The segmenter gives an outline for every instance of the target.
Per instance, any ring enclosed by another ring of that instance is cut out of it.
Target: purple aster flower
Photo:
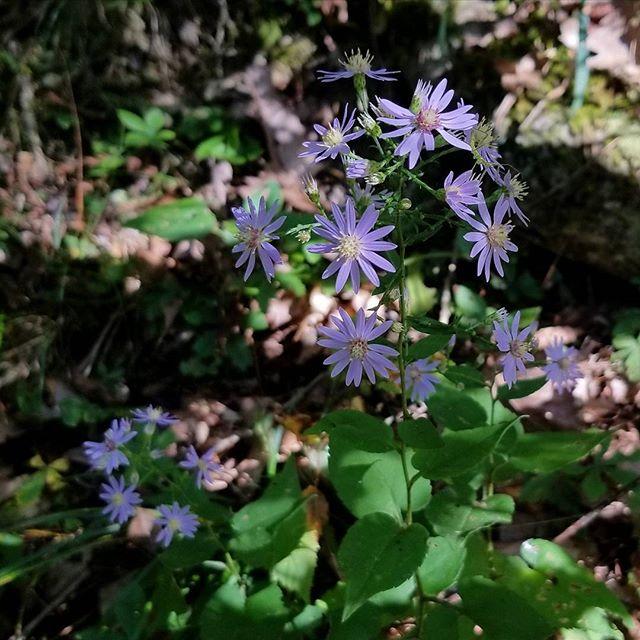
[[[493,125],[483,118],[477,125],[468,132],[466,138],[476,162],[487,175],[497,184],[501,185],[501,172],[503,169],[501,162],[501,155],[497,148],[497,143],[495,139]]]
[[[504,379],[509,388],[517,381],[517,371],[523,373],[527,370],[524,363],[533,361],[534,357],[530,352],[534,347],[534,342],[529,336],[535,328],[535,323],[521,330],[519,328],[521,311],[517,311],[510,326],[507,319],[501,324],[494,320],[494,335],[498,349],[504,354],[499,361],[503,368]]]
[[[376,252],[396,249],[396,244],[380,240],[393,231],[394,225],[389,225],[373,230],[380,214],[373,205],[369,205],[358,221],[353,198],[347,198],[343,212],[338,206],[332,203],[333,222],[324,216],[318,215],[314,216],[319,224],[314,231],[329,242],[308,246],[308,251],[315,253],[335,253],[337,256],[322,275],[323,280],[338,272],[336,283],[336,292],[340,293],[350,276],[354,292],[359,292],[361,269],[369,281],[378,286],[380,282],[374,266],[389,272],[395,272],[393,264]]]
[[[447,203],[454,212],[465,219],[465,215],[474,215],[473,211],[469,209],[467,205],[474,205],[479,203],[480,199],[479,194],[481,187],[480,180],[473,176],[472,170],[468,170],[455,178],[453,172],[449,173],[444,182],[445,199]]]
[[[454,95],[453,90],[446,90],[447,80],[443,78],[434,89],[430,83],[418,82],[410,109],[404,108],[386,99],[378,99],[380,113],[378,121],[396,127],[396,130],[382,134],[380,138],[404,137],[393,153],[399,156],[409,155],[408,166],[412,169],[417,163],[423,148],[430,152],[435,149],[434,131],[438,133],[453,146],[466,150],[470,150],[469,144],[456,136],[476,126],[478,119],[476,115],[468,112],[474,107],[470,105],[462,105],[449,112],[445,112]]]
[[[284,223],[286,216],[282,216],[273,221],[274,216],[278,208],[278,202],[274,202],[268,210],[264,197],[260,197],[257,211],[252,199],[248,197],[249,212],[241,207],[232,207],[232,212],[236,220],[240,242],[232,248],[233,253],[242,252],[234,266],[239,267],[246,263],[244,278],[245,282],[253,271],[256,260],[256,252],[259,257],[267,278],[270,282],[275,274],[275,265],[282,262],[279,252],[270,242],[280,238],[274,234]]]
[[[396,366],[387,358],[397,356],[398,352],[394,349],[384,345],[370,343],[384,334],[392,325],[393,321],[384,321],[379,326],[375,326],[377,315],[373,313],[366,317],[362,308],[357,311],[355,323],[343,309],[339,309],[339,316],[332,316],[333,325],[337,328],[320,327],[319,331],[324,338],[317,341],[319,345],[337,351],[324,360],[324,364],[335,365],[331,373],[331,377],[335,377],[347,367],[346,380],[347,387],[353,382],[355,386],[359,386],[362,381],[363,369],[371,383],[375,383],[375,373],[384,378],[390,377],[388,371],[397,370]]]
[[[435,385],[440,381],[432,372],[436,370],[438,366],[437,362],[426,359],[422,359],[409,364],[406,369],[406,375],[411,402],[424,402],[435,390]]]
[[[577,363],[578,351],[573,347],[568,347],[564,345],[561,339],[557,338],[544,350],[549,363],[543,367],[543,369],[548,379],[553,385],[558,392],[565,390],[569,391],[574,387],[577,380],[583,377],[578,367]]]
[[[390,191],[385,190],[375,193],[371,184],[366,184],[363,188],[359,183],[355,183],[352,190],[353,198],[357,209],[361,210],[365,209],[372,204],[378,210],[382,208],[387,198],[391,195]]]
[[[503,278],[504,272],[501,262],[509,263],[509,258],[506,251],[516,252],[518,250],[516,245],[510,241],[509,235],[513,228],[513,225],[503,223],[508,207],[506,201],[500,199],[496,204],[492,220],[486,204],[480,193],[478,208],[482,222],[468,216],[462,216],[475,230],[464,235],[464,239],[475,244],[470,253],[471,259],[479,254],[477,269],[478,277],[483,271],[487,282],[489,281],[492,260],[499,275]]]
[[[349,179],[362,179],[367,177],[370,172],[370,164],[368,160],[358,157],[345,157],[344,162],[346,177]]]
[[[512,176],[510,171],[507,171],[501,179],[499,183],[503,186],[506,192],[500,196],[500,200],[507,202],[509,211],[517,215],[520,220],[524,225],[528,225],[528,218],[519,207],[516,200],[521,200],[527,195],[528,189],[526,183],[517,176]]]
[[[334,118],[333,122],[327,127],[317,124],[313,126],[315,130],[321,138],[320,141],[304,141],[303,146],[308,150],[299,154],[299,157],[313,157],[316,163],[328,158],[334,159],[340,154],[348,154],[350,149],[347,143],[364,135],[365,131],[361,130],[349,133],[355,124],[355,110],[353,110],[349,116],[348,105],[346,105],[341,123],[338,117]]]
[[[187,451],[185,460],[179,463],[179,467],[196,470],[196,486],[200,488],[203,482],[211,482],[211,475],[223,469],[222,465],[215,461],[213,458],[217,450],[215,446],[206,451],[202,456],[198,456],[197,452],[193,445],[190,445]]]
[[[118,420],[114,419],[111,423],[110,428],[105,431],[102,442],[85,441],[83,444],[84,451],[90,465],[93,469],[106,471],[107,474],[111,474],[114,470],[121,466],[125,466],[129,464],[127,457],[119,448],[137,435],[137,431],[131,430],[131,422],[123,418]]]
[[[176,501],[171,505],[160,505],[158,508],[160,515],[154,522],[161,528],[156,537],[156,541],[166,547],[168,547],[172,540],[174,535],[178,533],[186,537],[193,538],[199,525],[197,516],[191,513],[189,506],[181,507]]]
[[[149,405],[145,408],[137,408],[132,410],[133,421],[139,424],[145,424],[145,432],[150,433],[157,427],[166,428],[179,421],[179,419],[171,413],[162,411],[162,408]]]
[[[345,52],[345,60],[339,60],[339,63],[344,67],[344,71],[330,71],[318,70],[318,77],[320,81],[325,83],[353,77],[358,74],[366,76],[375,80],[388,81],[394,81],[397,79],[390,76],[401,72],[397,71],[390,71],[384,68],[373,70],[371,68],[373,57],[368,51],[363,55],[359,49],[356,51],[352,51],[348,56]]]
[[[100,498],[107,503],[106,507],[102,509],[102,513],[108,516],[110,521],[122,525],[135,513],[135,506],[142,502],[140,495],[136,490],[136,486],[132,485],[127,488],[123,477],[117,479],[113,476],[109,476],[106,483],[101,484]]]

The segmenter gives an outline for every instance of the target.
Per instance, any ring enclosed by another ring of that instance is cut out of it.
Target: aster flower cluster
[[[100,487],[99,497],[105,504],[102,513],[113,523],[124,526],[135,514],[136,508],[143,503],[136,481],[137,473],[133,470],[127,474],[126,469],[131,467],[131,462],[140,451],[139,446],[135,451],[128,448],[129,443],[142,438],[141,433],[151,438],[157,428],[164,429],[178,422],[178,418],[160,408],[149,406],[132,410],[132,420],[122,418],[113,420],[110,426],[105,432],[101,441],[86,441],[83,445],[86,461],[92,469],[106,474],[106,478]],[[199,525],[198,517],[192,513],[189,506],[174,502],[170,504],[161,504],[156,507],[158,515],[155,521],[156,534],[154,539],[162,546],[168,546],[175,536],[193,537]],[[190,445],[178,467],[196,472],[194,482],[198,488],[212,485],[225,470],[217,456],[219,450],[214,446],[201,455]],[[114,475],[114,471],[122,468],[126,471],[121,475]]]

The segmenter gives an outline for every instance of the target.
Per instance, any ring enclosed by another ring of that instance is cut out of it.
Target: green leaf
[[[294,593],[308,603],[310,599],[310,595],[319,549],[318,536],[316,531],[306,531],[300,540],[298,547],[272,567],[271,574],[272,581],[289,591]]]
[[[432,418],[440,425],[453,431],[465,430],[483,426],[487,424],[488,417],[483,407],[465,392],[440,386],[435,393],[430,396],[428,404]]]
[[[546,640],[552,635],[554,628],[544,617],[535,610],[527,600],[505,587],[487,578],[476,576],[461,582],[459,588],[465,613],[481,626],[485,635],[492,640]]]
[[[125,109],[117,109],[117,116],[121,123],[129,130],[139,132],[147,132],[147,125],[143,119],[138,115]]]
[[[443,373],[446,378],[458,386],[463,388],[472,387],[483,387],[485,383],[485,379],[481,371],[479,371],[466,364],[465,364],[448,367]]]
[[[481,321],[485,319],[487,311],[487,305],[484,299],[469,288],[462,285],[457,285],[454,289],[454,301],[458,314],[463,317],[473,320]]]
[[[453,607],[430,603],[427,605],[427,612],[424,618],[420,638],[420,640],[476,640],[477,636],[474,632],[474,622]]]
[[[430,537],[427,542],[427,553],[420,566],[417,573],[423,593],[427,595],[436,595],[454,584],[463,566],[466,554],[466,547],[463,539],[452,535],[447,536],[438,536]]]
[[[490,427],[483,427],[458,431],[450,431],[442,434],[444,444],[443,448],[416,451],[411,462],[425,477],[433,480],[438,479],[452,478],[472,470],[480,464],[491,454],[505,430],[505,425]]]
[[[543,387],[547,382],[546,376],[539,376],[541,377],[523,379],[518,381],[510,388],[506,385],[500,386],[498,390],[498,399],[504,402],[510,400],[525,397],[534,393]]]
[[[405,528],[389,515],[381,513],[371,513],[354,524],[347,533],[338,552],[338,560],[346,579],[346,593],[343,620],[348,618],[373,595],[399,585],[410,577],[419,566],[424,556],[426,546],[427,532],[420,524],[414,524]]]
[[[400,454],[394,449],[382,452],[362,450],[360,435],[343,428],[333,430],[330,439],[329,477],[341,500],[357,518],[373,512],[384,512],[400,520],[403,512],[407,507],[407,496]],[[430,497],[430,483],[421,479],[412,486],[412,511],[424,508]],[[409,464],[409,472],[412,476],[417,471]]]
[[[279,474],[275,476],[261,497],[245,506],[233,515],[231,522],[231,526],[236,533],[242,533],[258,527],[267,528],[283,519],[300,502],[300,487],[294,458],[290,457]]]
[[[590,453],[594,448],[609,438],[608,433],[595,429],[591,429],[581,432],[560,432],[526,433],[520,435],[511,449],[508,464],[522,471],[537,473],[550,473],[582,458]]]
[[[211,233],[214,227],[215,218],[203,201],[196,197],[173,201],[167,204],[158,205],[147,210],[140,216],[126,222],[124,226],[136,229],[144,233],[161,237],[174,242],[186,239],[201,238]]]
[[[444,443],[440,435],[432,423],[427,418],[420,418],[416,419],[407,419],[399,423],[398,428],[399,435],[403,442],[410,447],[418,449],[429,449],[443,447]]]
[[[613,338],[613,345],[616,349],[613,355],[615,359],[619,360],[624,364],[625,370],[630,381],[635,382],[640,381],[640,334],[635,337],[633,335],[623,334]]]
[[[419,269],[416,269],[406,277],[406,286],[408,294],[408,304],[409,312],[414,315],[428,312],[435,306],[437,299],[437,288],[428,287],[424,284],[422,275]]]
[[[449,335],[443,333],[430,335],[409,346],[408,353],[408,357],[409,361],[413,361],[430,357],[437,352],[443,350],[447,345],[450,339]]]
[[[444,535],[468,533],[494,524],[511,522],[515,506],[513,499],[505,494],[498,494],[487,497],[485,500],[471,504],[460,504],[452,493],[447,491],[442,491],[433,497],[426,509],[426,516],[433,529],[439,534]]]
[[[450,336],[455,333],[455,329],[453,326],[442,323],[434,319],[425,316],[421,317],[411,315],[408,319],[410,326],[418,331],[429,334],[441,333]]]
[[[344,433],[348,432],[357,447],[364,451],[375,452],[389,451],[393,449],[393,434],[391,427],[378,418],[359,411],[351,410],[339,410],[328,413],[324,416],[312,427],[304,432],[315,436],[326,432],[330,437],[336,428]]]
[[[170,546],[158,556],[158,561],[168,568],[174,570],[192,567],[212,558],[215,553],[219,548],[219,543],[217,539],[209,533],[205,531],[199,531],[194,538],[182,538],[174,540]]]
[[[146,111],[144,115],[144,121],[145,121],[147,130],[154,133],[159,131],[164,128],[165,120],[165,113],[160,109],[155,107]]]

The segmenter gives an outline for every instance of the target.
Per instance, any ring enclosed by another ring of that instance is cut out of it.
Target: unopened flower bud
[[[403,324],[398,321],[394,321],[391,327],[391,331],[398,334],[402,334],[404,329]]]
[[[411,199],[407,198],[402,198],[399,202],[399,209],[403,210],[407,210],[411,209],[412,205]]]
[[[365,178],[365,182],[371,185],[377,185],[382,183],[385,179],[385,175],[380,172],[374,172]]]
[[[373,118],[369,113],[365,112],[359,116],[358,121],[362,128],[371,136],[375,138],[379,137],[382,132],[381,128],[377,122]]]

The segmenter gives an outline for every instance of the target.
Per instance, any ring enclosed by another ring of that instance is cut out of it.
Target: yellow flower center
[[[343,141],[343,134],[341,130],[337,129],[330,125],[328,129],[326,134],[322,137],[322,141],[329,147],[335,147]]]
[[[359,338],[352,341],[350,345],[350,357],[353,359],[358,359],[362,360],[366,355],[368,351],[368,343],[364,340]]]
[[[526,343],[519,340],[512,340],[510,344],[510,351],[513,356],[517,358],[522,358],[528,351]]]
[[[360,239],[354,235],[344,235],[341,239],[338,246],[338,253],[342,258],[349,259],[355,259],[361,254],[361,248]]]
[[[422,109],[417,113],[415,121],[418,128],[424,131],[430,131],[439,126],[439,117],[437,112],[430,108],[428,109]]]
[[[122,505],[124,501],[124,496],[122,492],[117,492],[113,494],[112,499],[112,503],[117,506]]]
[[[169,519],[167,525],[172,531],[176,531],[180,529],[180,523],[178,519],[174,517]]]
[[[359,50],[356,52],[352,52],[350,55],[346,56],[346,60],[342,63],[346,69],[355,73],[366,73],[370,71],[373,58],[368,51],[363,55]]]
[[[505,245],[509,238],[509,234],[512,228],[512,225],[495,224],[488,227],[486,234],[489,245],[493,248],[504,248]]]

